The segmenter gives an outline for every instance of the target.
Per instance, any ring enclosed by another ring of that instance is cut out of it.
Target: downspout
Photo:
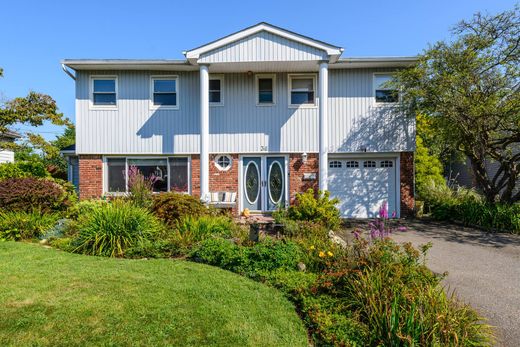
[[[61,65],[64,72],[74,80],[76,80],[76,76],[73,73],[69,71],[64,63],[61,64]]]

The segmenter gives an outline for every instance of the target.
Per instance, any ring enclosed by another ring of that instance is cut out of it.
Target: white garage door
[[[338,206],[341,212],[343,218],[371,218],[377,216],[380,208],[385,201],[388,203],[389,214],[396,210],[396,163],[394,159],[368,159],[333,159],[329,160],[329,169],[328,188],[332,197],[337,197],[340,201]]]

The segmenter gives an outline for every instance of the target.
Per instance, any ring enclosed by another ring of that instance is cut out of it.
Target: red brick
[[[100,198],[103,193],[103,164],[101,155],[79,155],[79,195],[80,199],[85,199]]]
[[[400,206],[401,210],[401,217],[413,215],[414,211],[415,204],[414,193],[414,152],[400,152],[400,188],[401,202]]]

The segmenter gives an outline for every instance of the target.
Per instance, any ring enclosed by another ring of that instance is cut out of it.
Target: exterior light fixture
[[[308,155],[305,151],[302,155],[302,162],[305,164],[306,163],[308,158]]]

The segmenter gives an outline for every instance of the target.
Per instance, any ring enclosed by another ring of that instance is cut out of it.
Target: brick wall
[[[301,156],[303,155],[299,154],[290,154],[289,159],[289,186],[290,204],[294,203],[296,193],[300,193],[305,191],[310,188],[312,188],[317,191],[319,184],[319,157],[317,153],[312,153],[308,154],[307,162],[303,163]],[[303,180],[304,173],[316,173],[316,180]]]
[[[401,217],[413,215],[414,211],[415,204],[414,193],[414,152],[401,152],[400,157],[400,188],[401,202],[400,206],[401,210]]]
[[[99,155],[79,155],[79,193],[80,199],[88,199],[101,197],[103,193],[103,166],[102,157]]]
[[[191,158],[191,195],[194,196],[200,197],[200,155],[192,155]]]
[[[238,207],[239,203],[240,195],[238,184],[239,178],[239,154],[231,154],[232,162],[231,167],[228,171],[223,171],[219,170],[215,164],[214,160],[219,155],[210,155],[209,172],[209,188],[211,192],[237,192],[237,202],[236,207],[232,210],[233,214],[239,214]]]

